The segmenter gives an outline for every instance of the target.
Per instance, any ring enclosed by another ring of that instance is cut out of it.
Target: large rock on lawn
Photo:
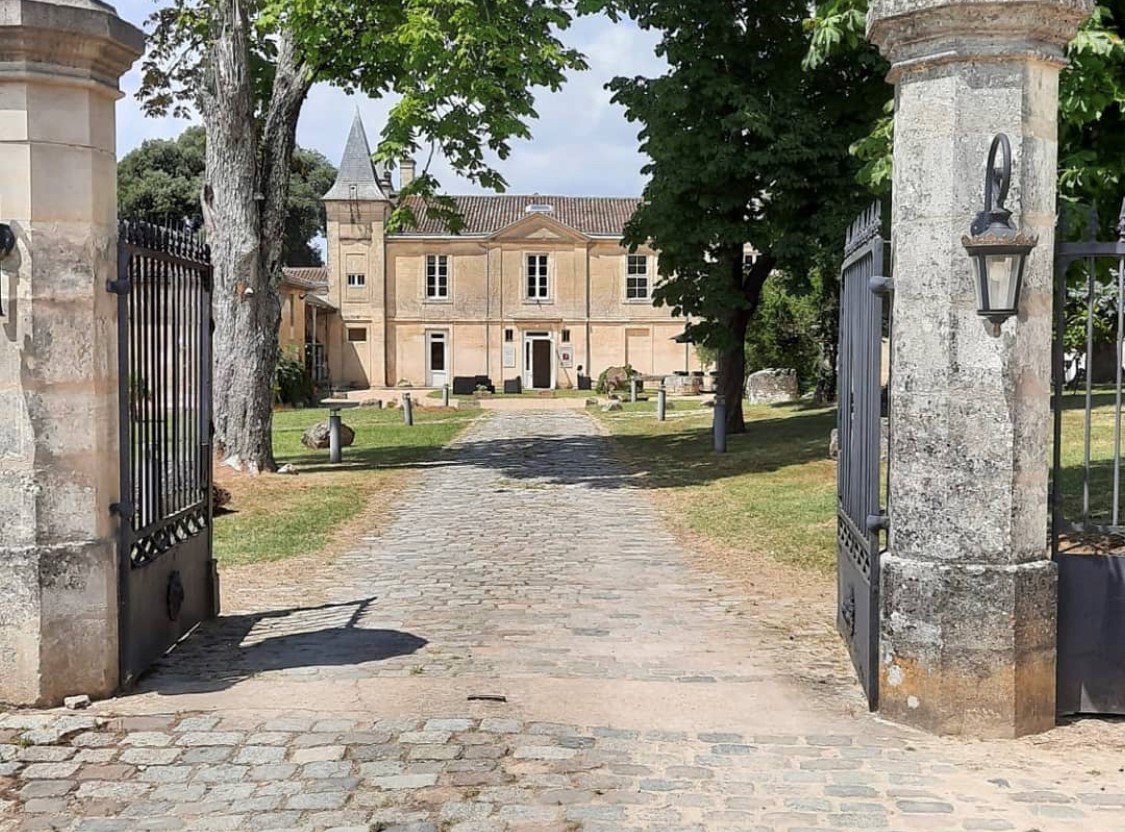
[[[765,369],[749,375],[746,385],[746,393],[750,404],[770,404],[794,401],[799,398],[797,373],[791,369]]]
[[[330,447],[330,440],[329,423],[325,421],[312,426],[305,431],[301,439],[302,444],[311,449],[326,449]],[[341,423],[340,431],[341,447],[349,447],[354,443],[355,435],[354,430],[345,424]]]

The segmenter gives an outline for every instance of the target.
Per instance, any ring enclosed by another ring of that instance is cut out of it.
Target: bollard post
[[[404,420],[404,424],[408,426],[413,426],[413,406],[410,392],[403,392],[402,401]]]
[[[330,410],[329,423],[330,457],[330,463],[340,463],[342,459],[341,436],[341,418],[339,409]]]
[[[630,377],[630,403],[637,403],[638,393],[638,381],[636,377]]]
[[[716,453],[726,453],[727,449],[727,436],[726,423],[727,409],[725,397],[721,395],[716,395],[714,399],[713,432],[714,449]]]
[[[450,393],[450,389],[448,384],[444,384],[442,390],[442,408],[449,408]]]
[[[657,417],[658,421],[665,421],[666,417],[666,388],[663,381],[658,388],[657,399]]]

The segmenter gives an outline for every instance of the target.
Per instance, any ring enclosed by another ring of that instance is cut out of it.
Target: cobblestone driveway
[[[300,599],[288,610],[271,599],[205,627],[160,667],[134,696],[99,705],[89,714],[14,714],[0,718],[0,830],[399,830],[403,832],[702,830],[797,832],[804,830],[1125,830],[1125,726],[1097,726],[1098,747],[1083,746],[1085,725],[1063,729],[1044,740],[967,744],[916,735],[868,717],[838,655],[818,657],[755,620],[753,606],[738,588],[692,569],[686,554],[659,522],[642,487],[613,463],[607,441],[581,412],[495,414],[473,425],[447,458],[420,473],[389,529],[277,596]],[[822,684],[809,686],[810,663]]]

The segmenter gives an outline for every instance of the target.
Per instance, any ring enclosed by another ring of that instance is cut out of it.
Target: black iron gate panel
[[[1067,243],[1065,226],[1059,228],[1055,273],[1055,335],[1053,344],[1054,428],[1052,479],[1052,554],[1058,565],[1058,677],[1057,700],[1059,714],[1086,713],[1125,714],[1125,524],[1121,509],[1122,441],[1122,359],[1125,354],[1125,208],[1123,204],[1116,242],[1098,242],[1098,217],[1091,211],[1085,240]]]
[[[844,638],[872,710],[878,707],[878,690],[880,530],[886,525],[881,506],[881,433],[883,306],[890,284],[884,273],[884,246],[880,206],[876,204],[857,218],[848,231],[841,277],[838,413],[838,629]]]
[[[130,683],[199,622],[218,613],[217,576],[212,556],[211,331],[212,272],[209,248],[191,235],[142,223],[121,222],[119,229],[118,276],[107,288],[118,295],[120,455],[120,502],[112,507],[120,519],[120,658],[122,686]]]

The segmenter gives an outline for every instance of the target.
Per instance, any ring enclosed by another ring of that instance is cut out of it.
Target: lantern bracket
[[[1006,134],[1000,133],[995,136],[990,147],[986,171],[984,210],[978,213],[971,226],[970,231],[973,236],[983,236],[990,231],[998,232],[997,236],[1014,233],[1011,223],[1012,212],[1004,206],[1010,189],[1012,161],[1010,140]],[[997,156],[998,150],[1001,154],[1000,167],[997,169]]]

